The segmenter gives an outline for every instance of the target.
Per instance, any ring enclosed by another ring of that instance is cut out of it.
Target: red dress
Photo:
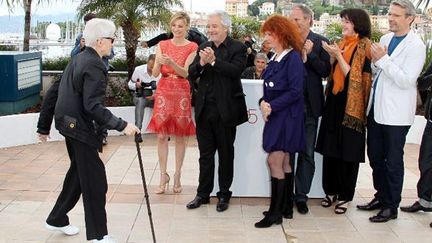
[[[160,69],[162,76],[157,85],[157,88],[155,94],[155,100],[152,117],[147,129],[148,131],[158,133],[169,135],[185,136],[194,135],[195,133],[195,126],[192,119],[191,108],[191,92],[190,85],[188,80],[176,74],[173,68],[167,65],[162,65]],[[172,58],[174,62],[183,67],[184,67],[187,58],[191,53],[196,52],[198,47],[196,43],[191,42],[183,46],[177,46],[173,44],[172,40],[167,40],[159,42],[159,43],[162,54],[165,54]]]

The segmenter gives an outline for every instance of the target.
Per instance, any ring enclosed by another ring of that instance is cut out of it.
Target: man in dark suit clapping
[[[411,205],[399,208],[405,212],[412,213],[420,211],[428,212],[432,212],[432,64],[430,64],[426,71],[418,78],[417,83],[419,91],[427,91],[428,95],[426,100],[425,109],[426,126],[425,126],[419,151],[418,162],[420,173],[420,177],[417,184],[417,188],[418,200]],[[432,222],[429,226],[432,227]]]
[[[302,54],[302,58],[307,72],[304,85],[305,109],[305,118],[306,146],[305,151],[299,154],[295,174],[295,194],[294,199],[298,212],[302,214],[308,213],[307,200],[315,170],[314,151],[318,125],[318,120],[322,113],[324,102],[322,79],[328,76],[330,72],[330,58],[328,54],[322,47],[322,41],[329,41],[322,36],[311,31],[310,28],[313,23],[313,13],[311,9],[304,5],[295,5],[291,10],[290,18],[297,23],[304,41],[304,46]]]
[[[199,161],[200,167],[199,184],[196,197],[186,207],[190,209],[198,208],[203,204],[209,203],[209,196],[213,189],[215,164],[214,157],[217,149],[219,158],[219,191],[217,195],[219,200],[216,209],[219,212],[225,211],[228,207],[232,192],[230,190],[233,178],[234,142],[236,134],[236,126],[246,121],[248,117],[240,76],[245,67],[246,55],[246,46],[240,42],[228,36],[231,20],[226,12],[219,11],[209,15],[207,27],[210,40],[200,45],[198,53],[189,68],[189,79],[198,86],[195,104],[196,131],[200,155]]]

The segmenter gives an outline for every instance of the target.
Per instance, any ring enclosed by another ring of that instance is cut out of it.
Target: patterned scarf
[[[362,71],[367,57],[370,61],[371,54],[370,56],[371,41],[367,38],[362,38],[359,42],[356,53],[355,52],[351,66],[349,77],[349,84],[344,118],[342,124],[343,126],[354,129],[363,134],[366,121],[366,111],[372,84],[371,73]]]
[[[349,78],[349,83],[347,93],[347,99],[344,118],[342,124],[344,126],[355,130],[363,134],[366,121],[366,111],[370,93],[372,80],[371,77],[371,73],[362,71],[367,57],[370,61],[370,53],[371,41],[367,38],[363,38],[358,41],[356,52],[354,52],[354,56],[350,65]],[[334,82],[334,86],[336,84],[336,80],[330,80],[330,82]],[[333,74],[329,77],[335,77]]]

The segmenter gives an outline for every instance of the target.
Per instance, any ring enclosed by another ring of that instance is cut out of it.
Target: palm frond
[[[417,4],[416,7],[419,8],[420,6],[424,6],[425,11],[429,6],[430,2],[430,0],[417,0]]]
[[[123,31],[128,67],[129,78],[132,74],[135,62],[135,55],[141,31],[145,28],[152,27],[161,23],[166,26],[171,15],[171,8],[174,6],[182,6],[181,0],[110,0],[93,0],[89,3],[78,10],[81,17],[90,12],[94,12],[100,17],[110,19],[114,21],[116,25],[122,27]]]

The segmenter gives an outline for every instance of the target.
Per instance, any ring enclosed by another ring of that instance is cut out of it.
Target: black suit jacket
[[[430,64],[422,75],[418,78],[417,82],[419,91],[428,91],[427,100],[426,98],[425,107],[425,117],[427,120],[431,120],[432,118],[432,68],[432,64]]]
[[[196,28],[195,27],[191,27],[188,32],[188,34],[186,38],[187,39],[190,41],[197,43],[199,45],[203,44],[202,43],[207,41],[207,37],[203,34]],[[157,45],[160,41],[174,38],[172,33],[163,33],[147,41],[147,46],[150,47]]]
[[[240,77],[245,67],[247,53],[245,45],[239,41],[235,40],[228,36],[221,45],[225,46],[227,51],[219,55],[221,56],[216,55],[216,60],[214,66],[207,64],[203,67],[200,64],[200,58],[198,53],[189,68],[189,79],[197,89],[197,93],[195,99],[195,116],[197,123],[205,105],[208,84],[211,82],[214,90],[216,104],[223,123],[228,126],[236,126],[248,120],[246,104]],[[207,42],[200,45],[198,52],[206,47],[210,46],[216,48],[212,42]]]
[[[307,38],[313,42],[313,47],[312,52],[308,54],[307,58],[307,62],[305,63],[305,67],[307,71],[307,75],[304,86],[306,96],[305,102],[309,102],[313,116],[317,118],[321,116],[324,104],[324,99],[323,90],[322,79],[328,76],[331,68],[330,63],[330,57],[328,53],[323,49],[321,41],[329,41],[324,37],[311,31],[310,31]]]
[[[49,135],[53,118],[54,117],[55,105],[57,100],[58,94],[58,89],[61,78],[61,77],[62,76],[58,77],[45,94],[44,97],[42,104],[37,126],[37,133],[43,134],[45,135]]]
[[[77,55],[67,66],[60,81],[54,83],[48,92],[44,100],[38,124],[38,132],[45,134],[49,133],[53,113],[54,111],[56,127],[62,135],[73,138],[101,150],[102,144],[102,130],[105,128],[121,131],[126,127],[127,123],[119,118],[115,117],[103,104],[107,82],[107,72],[101,58],[93,48],[87,47],[84,51]]]

